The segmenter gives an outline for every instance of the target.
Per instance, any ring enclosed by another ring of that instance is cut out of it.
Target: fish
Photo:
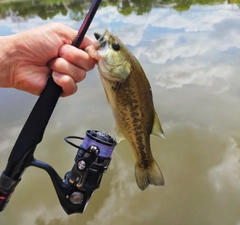
[[[164,133],[153,103],[152,89],[141,65],[137,59],[118,37],[105,30],[104,34],[94,33],[96,40],[92,45],[87,47],[85,50],[91,57],[97,59],[98,69],[108,102],[112,109],[113,115],[115,119],[116,125],[117,143],[124,139],[128,140],[134,153],[136,159],[135,168],[135,176],[137,185],[141,190],[145,190],[149,185],[162,186],[164,185],[164,178],[160,169],[151,152],[150,139],[150,134],[156,135],[165,139]]]

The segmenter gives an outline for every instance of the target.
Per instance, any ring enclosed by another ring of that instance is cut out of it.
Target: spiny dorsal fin
[[[152,134],[163,138],[164,140],[165,138],[165,136],[163,130],[161,126],[161,123],[160,122],[157,114],[155,110],[154,121],[154,122],[152,130]]]

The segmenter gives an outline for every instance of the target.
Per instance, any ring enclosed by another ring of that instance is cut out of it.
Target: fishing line
[[[144,21],[142,30],[139,30],[138,34],[137,35],[138,39],[136,39],[138,44],[141,40],[142,38],[142,37],[141,33],[144,29],[146,25],[149,18],[149,16],[152,10],[154,4],[156,0],[153,0],[152,2],[151,9],[146,17],[145,21]],[[130,65],[130,55],[128,59],[129,60],[127,60]],[[138,58],[133,54],[136,58],[138,61]],[[121,85],[117,86],[120,87],[120,86]],[[116,92],[118,90],[117,88]],[[129,50],[130,52],[130,49]]]
[[[148,27],[147,23],[149,19],[150,14],[154,5],[156,1],[157,0],[153,0],[151,3],[151,7],[149,11],[149,12],[142,14],[141,16],[135,15],[138,18],[142,18],[143,22],[140,24],[141,28],[135,33],[136,38],[128,38],[124,37],[120,38],[120,40],[135,40],[137,42],[135,43],[140,43],[142,41],[150,41],[152,40],[143,39],[142,36],[143,30],[147,28]],[[107,29],[112,33],[111,25],[111,21],[112,19],[110,15],[110,14],[112,11],[112,6],[107,5],[105,9],[106,10],[104,14],[105,14],[105,18],[107,21],[105,24],[107,25]],[[121,82],[117,84],[115,89],[116,91],[117,92],[121,86]],[[120,17],[121,15],[117,8],[119,7],[115,5],[114,10],[118,11],[118,15],[116,16]],[[129,64],[131,60],[131,59],[130,55],[126,60]],[[123,41],[124,45],[126,45],[126,41],[125,42]],[[125,28],[127,26],[123,26],[124,29]],[[131,50],[128,47],[129,51]],[[129,20],[129,24],[131,24],[130,22]],[[135,57],[137,58],[136,55]],[[114,33],[113,35],[115,35]],[[119,36],[121,36],[120,34]]]
[[[157,0],[153,0],[152,2],[151,9],[146,17],[145,21],[144,21],[142,30],[139,30],[138,36],[139,38],[138,37],[138,42],[140,42],[141,34],[142,31],[146,28],[147,22],[151,13],[152,10],[155,2]],[[152,41],[150,40],[144,39],[146,40],[142,39],[142,41]]]
[[[136,40],[137,43],[141,42],[140,41],[140,40],[145,41],[150,41],[153,39],[142,39],[142,35],[141,34],[146,27],[147,27],[147,23],[152,10],[154,5],[156,1],[157,0],[153,0],[151,6],[151,10],[147,13],[146,14],[145,18],[142,24],[141,29],[139,29],[136,35],[139,38],[129,38],[123,37],[119,39],[124,40]],[[145,15],[143,14],[141,17],[142,17]]]
[[[145,27],[146,29],[147,20],[148,22],[149,16],[150,14],[154,4],[156,0],[153,0],[152,2],[150,11],[146,14],[148,14],[145,19],[143,23],[143,27],[142,29],[138,31],[137,35],[138,39],[133,39],[138,41],[136,42],[139,43],[141,41],[142,37],[141,33],[144,29]],[[121,86],[122,82],[118,82],[115,88],[115,92],[117,93],[119,89],[120,87],[121,89]],[[131,56],[129,56],[127,60],[123,62],[123,63],[127,61],[130,65]],[[126,41],[126,38],[119,38],[120,40],[125,39]],[[107,6],[108,16],[109,14],[108,8]],[[131,52],[129,48],[127,49]],[[127,45],[124,43],[123,41],[124,45]],[[138,60],[136,56],[134,55],[136,58]],[[129,37],[128,40],[130,40]]]

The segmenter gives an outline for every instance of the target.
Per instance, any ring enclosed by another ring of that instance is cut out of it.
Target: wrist
[[[1,36],[0,39],[0,44],[1,48],[0,55],[0,87],[11,87],[13,82],[12,81],[12,74],[11,74],[14,68],[14,55],[15,50],[14,41],[12,37],[13,36]]]

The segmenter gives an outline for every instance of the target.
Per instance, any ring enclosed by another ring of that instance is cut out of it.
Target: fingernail
[[[53,71],[52,74],[53,79],[59,79],[61,76],[61,74],[55,71]]]

